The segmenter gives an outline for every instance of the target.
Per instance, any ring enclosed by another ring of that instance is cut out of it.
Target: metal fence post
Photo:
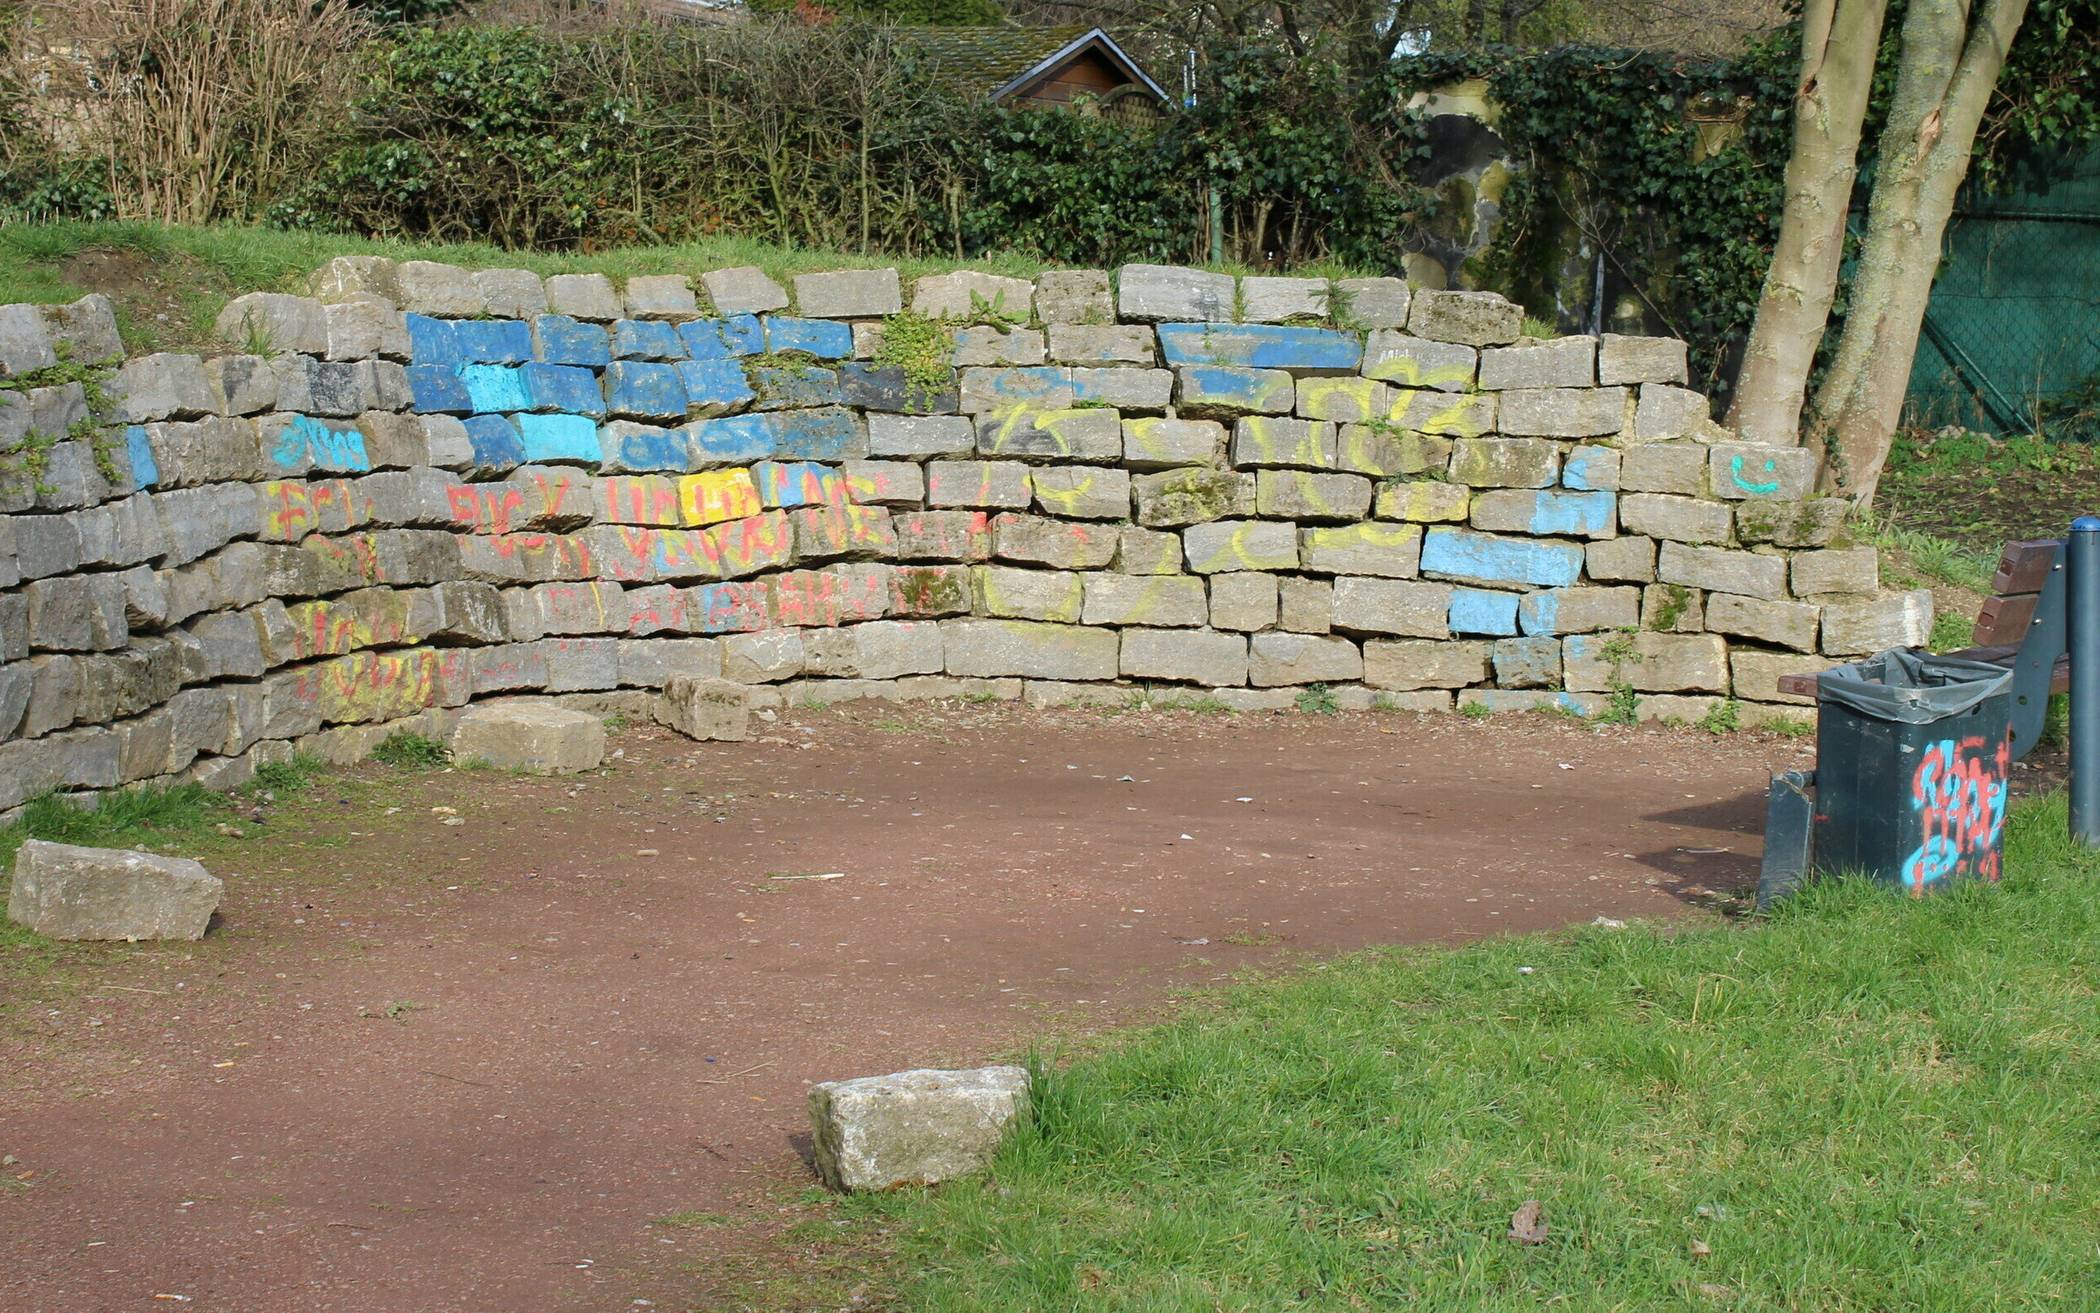
[[[2069,826],[2072,837],[2090,847],[2100,847],[2100,518],[2082,515],[2072,523],[2065,547],[2068,601],[2068,642],[2070,686],[2070,734]]]

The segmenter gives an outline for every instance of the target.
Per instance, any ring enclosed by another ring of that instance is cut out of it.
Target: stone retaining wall
[[[315,274],[312,297],[254,294],[231,303],[218,327],[241,354],[122,356],[108,302],[0,309],[0,812],[36,795],[184,775],[229,784],[304,741],[352,757],[396,722],[489,696],[650,690],[680,671],[775,687],[787,701],[987,694],[1051,702],[1173,684],[1246,708],[1288,706],[1304,685],[1329,685],[1343,705],[1607,708],[1694,719],[1732,695],[1749,721],[1783,712],[1777,676],[1926,636],[1930,594],[1880,592],[1873,550],[1837,546],[1844,506],[1815,498],[1811,453],[1735,442],[1686,388],[1683,344],[1653,337],[1522,339],[1522,310],[1488,293],[1413,292],[1397,279],[1244,278],[1149,265],[1016,279],[961,272],[902,285],[892,269],[803,275],[788,290],[753,268],[626,281],[343,257]]]

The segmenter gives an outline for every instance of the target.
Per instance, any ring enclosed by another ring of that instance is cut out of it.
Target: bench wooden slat
[[[1985,600],[1980,608],[1974,631],[1974,640],[1980,646],[2005,644],[2016,646],[2023,641],[2031,627],[2039,600],[2039,593],[1994,596]]]
[[[2053,567],[2061,540],[2028,540],[2007,543],[1991,586],[1992,593],[1999,595],[2014,595],[2041,591]]]

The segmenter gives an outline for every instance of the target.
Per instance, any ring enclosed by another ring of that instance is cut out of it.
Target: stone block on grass
[[[201,939],[223,893],[223,883],[195,861],[133,851],[85,847],[31,839],[17,853],[7,910],[9,919],[49,938],[67,940]]]
[[[1030,1111],[1030,1076],[1023,1067],[1000,1066],[965,1070],[913,1070],[890,1075],[816,1084],[810,1091],[813,1157],[824,1184],[837,1191],[879,1191],[905,1185],[925,1185],[983,1171],[1010,1129]]]

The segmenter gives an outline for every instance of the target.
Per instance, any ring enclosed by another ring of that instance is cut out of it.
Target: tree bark
[[[1898,79],[1882,140],[1859,268],[1835,360],[1811,403],[1806,439],[1823,456],[1823,489],[1870,505],[1901,413],[1923,317],[1939,261],[1944,230],[1969,163],[1977,129],[2029,0],[1982,0],[1972,15],[1970,0],[1912,0],[1902,33]]]
[[[1798,443],[1805,392],[1827,322],[1839,276],[1846,219],[1857,170],[1857,153],[1886,11],[1886,0],[1808,0],[1802,16],[1802,60],[1794,107],[1794,141],[1785,176],[1785,199],[1780,234],[1762,291],[1728,415],[1728,423],[1749,441],[1788,445]]]

